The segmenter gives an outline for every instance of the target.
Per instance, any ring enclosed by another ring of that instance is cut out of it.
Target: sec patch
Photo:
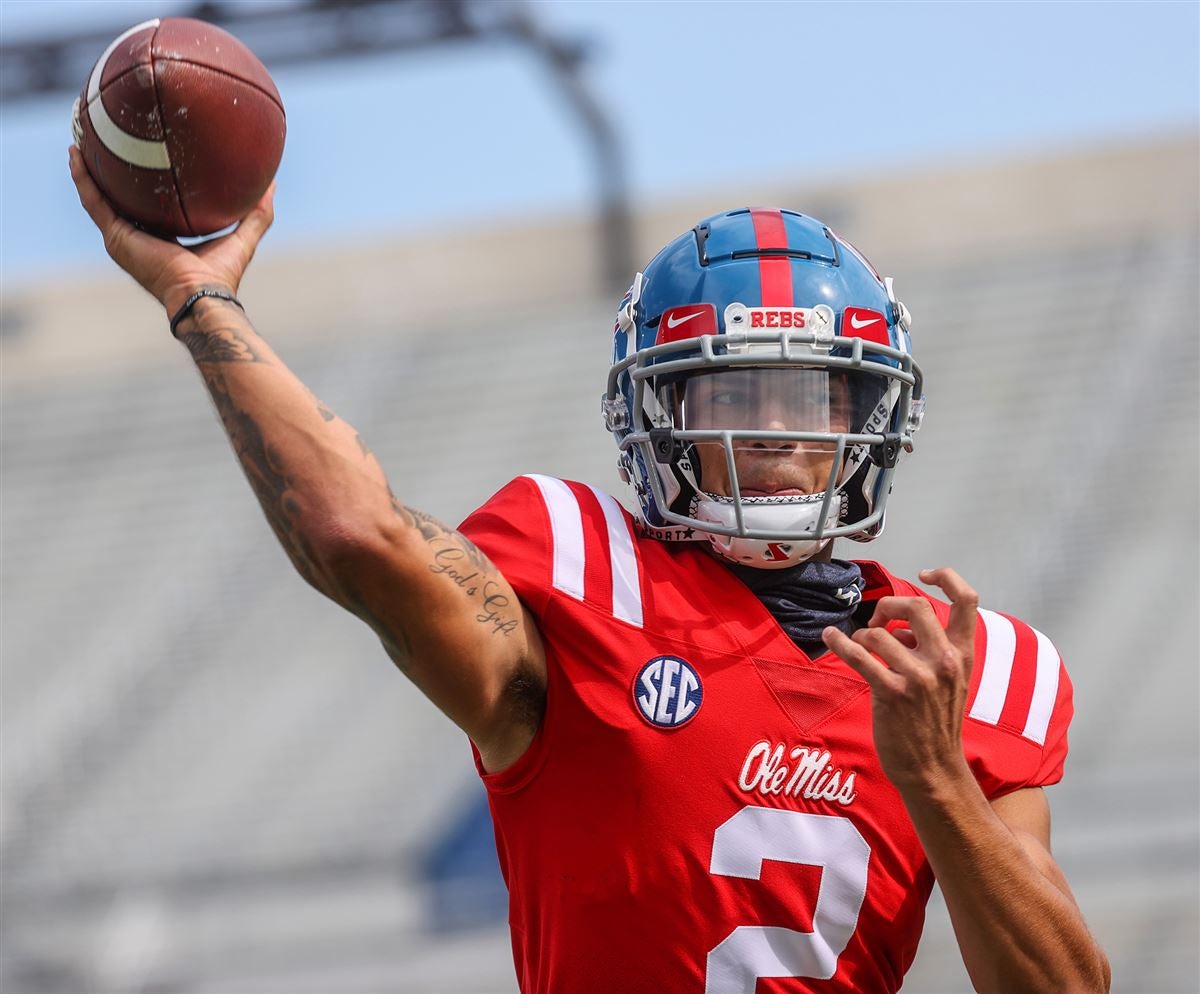
[[[699,711],[703,700],[703,688],[699,675],[691,664],[676,656],[665,655],[653,658],[643,665],[634,680],[633,691],[635,706],[643,718],[656,727],[664,729],[679,728],[691,721]]]

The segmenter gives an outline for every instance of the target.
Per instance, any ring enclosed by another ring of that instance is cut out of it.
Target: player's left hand
[[[962,724],[973,661],[978,595],[952,568],[921,571],[920,580],[940,587],[951,603],[949,622],[943,629],[930,603],[921,597],[882,597],[867,627],[848,636],[832,626],[823,632],[824,643],[867,681],[871,689],[875,747],[885,773],[899,789],[924,788],[968,772],[962,746]],[[895,620],[905,625],[889,633],[886,626]]]

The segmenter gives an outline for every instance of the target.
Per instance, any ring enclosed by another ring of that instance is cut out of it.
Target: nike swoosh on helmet
[[[667,318],[667,328],[672,329],[703,314],[702,310],[677,318],[673,315]]]

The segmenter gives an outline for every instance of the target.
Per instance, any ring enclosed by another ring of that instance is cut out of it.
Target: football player
[[[979,992],[1106,992],[1110,972],[1051,853],[1046,787],[1062,776],[1072,689],[1050,639],[1015,618],[978,608],[976,593],[948,567],[921,573],[937,597],[873,564],[832,558],[834,538],[868,540],[880,532],[895,470],[921,422],[923,377],[910,352],[908,311],[859,253],[820,221],[784,210],[746,209],[713,216],[671,242],[637,277],[618,310],[603,412],[636,513],[592,486],[536,475],[516,478],[455,530],[400,502],[352,428],[324,408],[260,338],[235,299],[241,277],[272,217],[271,190],[234,233],[192,251],[142,233],[113,214],[72,149],[71,174],[111,256],[166,308],[172,330],[193,356],[268,521],[304,579],[372,626],[395,664],[468,736],[490,799],[501,865],[510,889],[510,922],[517,975],[524,994],[896,992],[914,956],[933,880],[942,888],[966,967]]]

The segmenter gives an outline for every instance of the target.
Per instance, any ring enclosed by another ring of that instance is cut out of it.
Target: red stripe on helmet
[[[762,300],[761,305],[765,307],[794,307],[790,258],[786,256],[762,256],[759,261]],[[788,248],[786,228],[782,213],[778,210],[758,208],[750,210],[758,249],[784,249]]]

